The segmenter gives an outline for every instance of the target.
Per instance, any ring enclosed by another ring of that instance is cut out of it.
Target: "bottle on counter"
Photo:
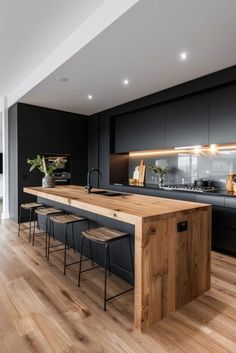
[[[233,192],[234,190],[234,183],[236,178],[236,174],[234,173],[230,173],[227,175],[226,188],[228,192]]]

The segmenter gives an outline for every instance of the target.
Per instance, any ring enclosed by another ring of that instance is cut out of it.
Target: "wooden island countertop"
[[[143,330],[149,327],[154,323],[203,293],[210,288],[210,264],[211,242],[211,205],[156,197],[125,193],[120,196],[105,196],[101,194],[92,193],[88,194],[82,186],[66,185],[53,188],[31,187],[24,188],[24,192],[46,199],[101,215],[110,218],[135,225],[135,288],[134,311],[134,323],[136,328]],[[99,189],[91,189],[95,191]]]

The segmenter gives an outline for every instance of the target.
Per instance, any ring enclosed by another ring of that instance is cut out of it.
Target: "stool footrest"
[[[102,267],[103,266],[98,265],[84,270],[81,270],[80,273],[86,272],[94,269]],[[85,260],[81,260],[84,261],[91,260],[91,257],[90,259]]]
[[[80,260],[78,260],[76,261],[65,265],[66,267],[69,266],[80,263]],[[81,261],[83,262],[88,260],[92,260],[92,258],[88,258],[90,259],[85,259]]]
[[[60,246],[63,246],[63,250],[64,250],[64,246],[66,246],[62,243],[54,245],[50,245],[49,248],[49,249],[52,248]]]
[[[20,229],[21,231],[29,229],[33,229],[34,228],[32,224],[31,228],[30,226],[28,227],[24,227]]]
[[[57,250],[49,251],[50,254],[55,252],[65,250],[63,249],[55,249]]]
[[[106,302],[119,296],[129,292],[129,291],[134,290],[134,287],[133,287],[129,289],[121,292],[111,297],[107,298],[106,297]]]
[[[37,236],[45,235],[47,233],[45,232],[38,232],[40,233],[36,233],[34,234],[35,238]]]

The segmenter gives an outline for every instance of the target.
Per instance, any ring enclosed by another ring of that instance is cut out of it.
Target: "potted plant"
[[[42,180],[42,186],[47,188],[51,188],[55,186],[55,180],[53,176],[53,172],[57,169],[58,165],[60,165],[61,162],[60,157],[53,162],[48,166],[46,166],[45,158],[39,155],[37,155],[37,158],[33,159],[29,159],[28,158],[27,163],[31,165],[29,172],[30,170],[30,172],[36,168],[38,168],[40,172],[41,172],[45,175],[44,176]]]
[[[166,165],[165,167],[159,166],[155,164],[156,165],[150,165],[149,167],[154,175],[158,175],[159,177],[159,186],[162,187],[164,186],[164,175],[168,172],[168,168]]]

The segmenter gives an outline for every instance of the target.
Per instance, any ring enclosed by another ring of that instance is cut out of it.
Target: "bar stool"
[[[47,255],[47,247],[48,233],[50,232],[49,221],[50,216],[59,214],[64,213],[64,211],[56,208],[50,207],[40,207],[35,210],[34,214],[33,233],[32,245],[34,246],[35,236],[45,235],[45,258]],[[46,217],[46,228],[45,232],[36,233],[36,216],[38,221],[38,215]]]
[[[31,240],[31,231],[33,227],[32,224],[33,219],[35,210],[40,207],[43,207],[44,205],[40,203],[34,202],[30,203],[25,203],[20,205],[19,226],[18,224],[18,236],[20,236],[21,229],[22,230],[30,229],[29,230],[29,243]],[[22,218],[22,209],[29,211],[29,227],[27,227],[21,228]]]
[[[66,268],[69,266],[79,263],[79,261],[76,261],[68,264],[67,261],[67,249],[69,249],[68,232],[68,228],[71,224],[72,238],[74,252],[75,254],[75,247],[74,228],[74,224],[80,222],[87,222],[88,225],[88,221],[86,218],[72,214],[65,214],[63,215],[58,215],[50,216],[50,229],[52,230],[51,235],[49,232],[48,235],[48,249],[47,258],[49,261],[49,254],[55,252],[64,250],[64,275],[66,275]],[[55,245],[51,245],[50,242],[51,236],[55,237],[54,236],[54,224],[60,224],[65,226],[64,231],[64,244],[63,243]],[[49,249],[61,246],[64,245],[63,247],[59,249],[51,250]],[[92,248],[90,246],[91,255],[91,259],[93,263],[92,251]]]
[[[121,292],[111,297],[107,298],[107,266],[109,269],[109,276],[110,274],[110,264],[112,263],[110,260],[110,244],[115,241],[122,240],[120,239],[128,238],[129,242],[129,246],[131,259],[132,271],[134,277],[134,270],[132,250],[131,247],[130,234],[109,228],[103,227],[97,227],[99,228],[94,228],[86,230],[87,231],[82,231],[82,241],[80,257],[79,273],[78,282],[78,286],[80,286],[81,273],[92,270],[101,266],[92,267],[84,270],[82,270],[82,264],[83,248],[84,238],[90,241],[95,243],[102,244],[105,248],[105,270],[104,293],[104,311],[106,311],[106,306],[108,301],[112,299],[128,292],[134,289],[134,287],[127,290]]]

